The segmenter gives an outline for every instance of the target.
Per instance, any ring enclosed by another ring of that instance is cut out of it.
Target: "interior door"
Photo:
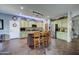
[[[9,33],[10,39],[16,38],[20,38],[20,21],[19,20],[13,21],[15,20],[11,20],[10,22],[9,20],[9,24],[10,28]]]

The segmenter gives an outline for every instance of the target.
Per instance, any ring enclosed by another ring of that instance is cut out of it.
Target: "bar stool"
[[[42,46],[45,47],[47,46],[47,42],[46,35],[45,31],[43,32],[42,33]]]
[[[50,41],[50,32],[49,31],[45,31],[45,33],[47,41],[47,45],[49,45]]]
[[[36,32],[34,32],[34,48],[38,48],[36,47],[40,48],[40,32],[38,31]]]

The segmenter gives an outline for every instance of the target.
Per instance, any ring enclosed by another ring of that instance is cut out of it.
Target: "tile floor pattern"
[[[27,39],[14,39],[9,41],[3,42],[5,43],[0,43],[0,55],[78,55],[79,53],[79,39],[75,39],[70,43],[68,43],[64,41],[56,39],[52,39],[51,37],[51,43],[48,48],[38,49],[30,49],[27,45]]]

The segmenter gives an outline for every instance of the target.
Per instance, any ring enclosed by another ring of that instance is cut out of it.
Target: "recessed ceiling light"
[[[24,8],[23,6],[20,7],[22,11]]]

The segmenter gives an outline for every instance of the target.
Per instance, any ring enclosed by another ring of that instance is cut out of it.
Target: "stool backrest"
[[[38,37],[39,39],[40,37],[40,33],[41,32],[38,31],[34,32],[34,38]]]

